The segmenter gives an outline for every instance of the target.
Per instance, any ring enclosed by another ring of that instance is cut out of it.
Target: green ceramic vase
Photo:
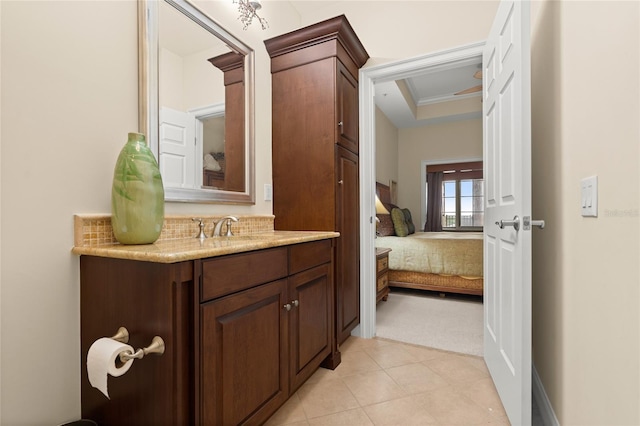
[[[156,159],[147,145],[143,134],[135,133],[129,133],[127,142],[120,153],[115,166],[112,190],[112,226],[115,237],[122,244],[149,244],[155,242],[160,235],[164,220],[164,192],[162,180]]]

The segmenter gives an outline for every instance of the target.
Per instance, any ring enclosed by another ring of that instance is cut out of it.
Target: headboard
[[[385,204],[391,204],[390,186],[386,185],[378,182],[376,182],[376,194],[379,198],[382,203]]]

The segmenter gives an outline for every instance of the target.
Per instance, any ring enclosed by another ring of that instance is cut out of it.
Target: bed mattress
[[[456,233],[452,232],[419,232],[406,237],[388,236],[376,238],[375,246],[388,248],[392,250],[389,254],[389,269],[393,270],[445,275],[455,275],[470,279],[478,278],[483,276],[483,234],[479,232]]]

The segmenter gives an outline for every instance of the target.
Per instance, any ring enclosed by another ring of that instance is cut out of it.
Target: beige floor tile
[[[336,413],[359,407],[358,402],[345,383],[341,380],[326,380],[316,383],[306,383],[298,390],[297,394],[300,399],[302,405],[308,420],[309,419]]]
[[[311,425],[340,426],[340,425],[351,426],[373,426],[373,424],[361,407],[356,409],[350,410],[326,416],[315,418],[309,421],[310,426]]]
[[[306,417],[300,400],[297,393],[290,397],[288,401],[267,421],[266,426],[289,425],[296,424],[300,422],[304,422],[301,424],[307,424]]]
[[[504,417],[490,419],[485,422],[476,423],[478,424],[476,425],[485,425],[506,426],[511,426],[511,424],[509,421],[507,416],[502,416]]]
[[[360,406],[365,406],[394,399],[401,398],[407,394],[401,388],[386,372],[382,371],[367,372],[345,377],[342,379],[357,400]]]
[[[381,368],[364,350],[350,350],[342,354],[342,360],[340,365],[335,370],[336,375],[342,377],[363,372],[381,370]]]
[[[486,373],[487,376],[491,376],[490,375],[489,371],[484,360],[484,358],[475,356],[467,355],[461,355],[466,361],[475,367],[482,371]]]
[[[476,403],[488,413],[492,415],[494,419],[506,416],[506,413],[493,382],[492,378],[486,378],[473,383],[457,386],[456,389],[461,393]]]
[[[356,336],[351,336],[344,342],[339,346],[339,350],[344,354],[346,351],[357,350],[363,350],[371,348],[386,346],[392,344],[397,344],[394,342],[382,339],[373,338],[369,339],[360,338]]]
[[[464,355],[382,339],[363,339],[352,336],[340,347],[342,362],[334,371],[320,368],[314,374],[267,423],[268,426],[325,425],[392,425],[396,426],[425,425],[510,425],[483,358]]]
[[[412,355],[419,361],[423,361],[430,360],[451,354],[445,351],[416,345],[407,344],[403,344],[404,349]]]
[[[488,373],[473,365],[475,361],[470,361],[466,357],[457,355],[449,355],[431,360],[423,361],[423,363],[446,380],[455,385],[472,382],[489,377]]]
[[[373,358],[375,362],[383,368],[388,368],[418,362],[418,358],[410,353],[406,348],[406,346],[401,344],[391,344],[385,346],[365,349],[366,353]]]
[[[310,384],[322,382],[332,380],[339,380],[340,376],[337,374],[336,370],[332,370],[320,367],[316,371],[305,383]]]
[[[412,394],[424,392],[444,387],[445,386],[451,386],[448,382],[424,364],[420,363],[416,363],[390,368],[385,370],[400,387],[408,394]]]
[[[447,425],[463,425],[480,424],[488,421],[492,419],[491,415],[481,408],[474,402],[461,393],[457,392],[450,386],[440,389],[416,395],[416,398],[422,401],[425,408],[436,420],[438,424]]]
[[[427,410],[424,405],[422,400],[414,396],[410,396],[363,407],[366,413],[376,426],[390,426],[407,425],[405,426],[418,425],[435,424],[436,420]]]

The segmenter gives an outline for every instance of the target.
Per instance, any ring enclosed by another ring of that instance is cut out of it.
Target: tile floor
[[[270,426],[279,425],[446,425],[510,425],[484,362],[482,358],[458,354],[381,339],[363,339],[351,336],[340,348],[343,362],[333,371],[321,368],[308,380],[266,424]]]

